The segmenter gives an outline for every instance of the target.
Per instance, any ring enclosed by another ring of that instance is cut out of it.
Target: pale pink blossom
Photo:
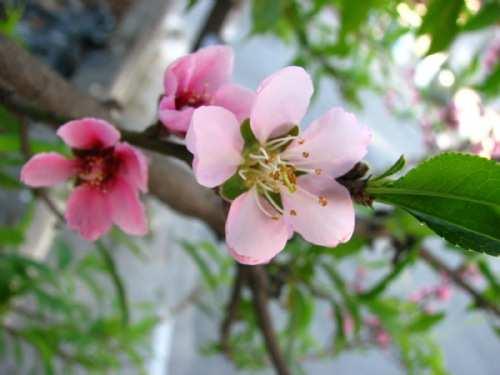
[[[434,292],[436,297],[439,301],[445,302],[449,300],[452,296],[452,291],[451,287],[447,284],[443,284],[438,286],[437,286]]]
[[[247,89],[230,83],[234,59],[232,49],[226,46],[211,46],[199,50],[194,53],[181,57],[170,65],[167,69],[164,76],[164,95],[159,104],[159,117],[161,121],[168,130],[182,137],[187,132],[193,112],[196,108],[206,105],[215,105],[223,107],[229,110],[241,121],[247,117],[254,98],[254,93]]]
[[[381,329],[376,333],[375,338],[375,340],[378,346],[382,348],[383,349],[387,349],[389,346],[391,342],[391,338],[388,332],[382,329]]]
[[[33,187],[46,187],[61,183],[74,177],[76,185],[68,200],[65,215],[68,226],[77,231],[87,240],[96,240],[110,229],[113,223],[130,235],[144,235],[147,231],[147,221],[143,206],[139,199],[139,191],[147,192],[148,167],[146,158],[140,151],[126,143],[119,142],[120,134],[112,125],[103,120],[92,118],[85,118],[66,123],[59,128],[57,133],[67,145],[73,149],[74,159],[68,159],[57,153],[41,153],[34,156],[22,167],[21,180],[26,184]]]
[[[334,179],[350,170],[366,153],[371,137],[370,130],[356,121],[355,116],[339,108],[333,108],[309,126],[302,134],[292,136],[291,130],[300,123],[307,110],[313,89],[310,77],[302,68],[292,66],[280,70],[263,81],[258,89],[250,114],[250,128],[258,141],[249,149],[245,149],[239,121],[234,114],[224,108],[213,106],[202,106],[195,111],[186,139],[188,148],[194,155],[193,169],[198,183],[208,187],[217,187],[237,173],[247,190],[232,201],[226,224],[226,240],[231,253],[240,263],[258,264],[267,262],[283,249],[288,240],[295,231],[309,242],[323,246],[333,247],[350,239],[354,228],[354,213],[353,204],[348,190]]]

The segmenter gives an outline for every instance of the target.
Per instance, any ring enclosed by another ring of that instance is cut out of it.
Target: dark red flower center
[[[187,107],[191,107],[196,108],[200,107],[200,106],[208,104],[208,96],[199,94],[192,92],[182,92],[177,94],[175,100],[175,106],[176,110],[181,110]]]
[[[97,150],[74,151],[79,161],[79,166],[77,178],[77,184],[81,184],[84,183],[95,187],[104,188],[106,183],[112,179],[116,175],[120,162],[120,161],[114,154],[114,147],[105,149]]]

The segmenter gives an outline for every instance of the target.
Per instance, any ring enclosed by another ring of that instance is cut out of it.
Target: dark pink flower
[[[226,240],[231,253],[240,263],[255,264],[267,262],[283,249],[294,230],[309,242],[324,246],[333,247],[350,239],[354,228],[354,208],[349,192],[335,180],[351,169],[366,153],[372,135],[366,127],[358,123],[353,115],[339,108],[333,108],[322,117],[311,124],[302,134],[292,136],[289,132],[300,123],[307,110],[313,89],[310,77],[302,68],[292,66],[283,69],[264,80],[258,89],[250,114],[250,127],[257,140],[252,149],[244,149],[244,141],[240,131],[240,123],[233,113],[223,108],[214,106],[204,106],[195,111],[186,139],[188,148],[194,155],[193,169],[198,182],[206,187],[217,187],[237,173],[248,190],[236,198],[231,205],[226,224]]]
[[[73,149],[75,159],[68,159],[58,153],[42,153],[34,156],[22,167],[21,180],[26,184],[33,187],[49,187],[75,177],[76,187],[69,197],[65,214],[68,226],[77,231],[87,240],[95,240],[107,232],[114,223],[127,233],[134,235],[144,235],[147,231],[147,221],[143,206],[139,199],[139,191],[147,192],[148,167],[146,158],[140,151],[126,143],[119,143],[120,134],[112,125],[103,120],[91,118],[86,118],[69,122],[60,127],[57,133],[67,145]]]
[[[254,98],[254,93],[240,86],[229,83],[233,68],[233,53],[231,48],[226,46],[210,46],[176,60],[167,68],[164,78],[164,95],[159,105],[159,118],[168,130],[182,136],[187,132],[193,112],[196,108],[206,105],[215,105],[223,107],[231,111],[240,122],[249,116],[249,111]]]

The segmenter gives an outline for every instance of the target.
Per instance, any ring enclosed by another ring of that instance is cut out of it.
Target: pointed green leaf
[[[491,255],[500,255],[500,163],[476,156],[456,153],[446,153],[433,158],[413,169],[403,177],[381,187],[372,185],[367,188],[367,193],[379,201],[401,207],[428,225],[432,230],[452,243],[464,248],[487,253]]]

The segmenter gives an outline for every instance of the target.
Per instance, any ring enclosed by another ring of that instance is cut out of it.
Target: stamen
[[[266,143],[266,146],[270,146],[275,144],[278,143],[285,143],[291,140],[298,138],[297,136],[285,136],[287,137],[278,138],[273,140]]]
[[[250,152],[249,157],[255,160],[269,160],[266,157],[261,155],[256,155],[251,153]]]
[[[267,191],[264,191],[264,195],[265,195],[269,202],[279,213],[283,215],[284,213],[283,209],[277,204]]]
[[[256,189],[255,191],[254,189],[254,196],[256,203],[258,207],[261,211],[265,215],[270,218],[274,220],[278,220],[280,218],[276,215],[274,215],[268,212],[262,205],[260,201],[259,196]]]
[[[262,147],[261,146],[260,150],[262,153],[266,158],[266,160],[270,160],[269,156],[265,149]]]
[[[263,181],[258,181],[257,184],[264,189],[268,191],[274,192],[274,189],[273,189],[267,185],[262,182]]]
[[[324,207],[325,206],[327,205],[328,201],[326,197],[324,196],[319,196],[318,199],[320,205]]]
[[[246,181],[247,179],[246,175],[245,177],[245,173],[244,171],[240,169],[238,172],[238,174],[242,179]]]
[[[308,158],[310,154],[308,153],[310,152],[303,152],[302,155],[304,158]]]
[[[273,170],[273,168],[268,165],[267,165],[263,162],[260,160],[258,161],[259,165],[260,165],[264,168],[268,170]]]
[[[297,214],[296,210],[292,209],[291,211],[290,209],[290,215],[293,216],[297,216]]]

